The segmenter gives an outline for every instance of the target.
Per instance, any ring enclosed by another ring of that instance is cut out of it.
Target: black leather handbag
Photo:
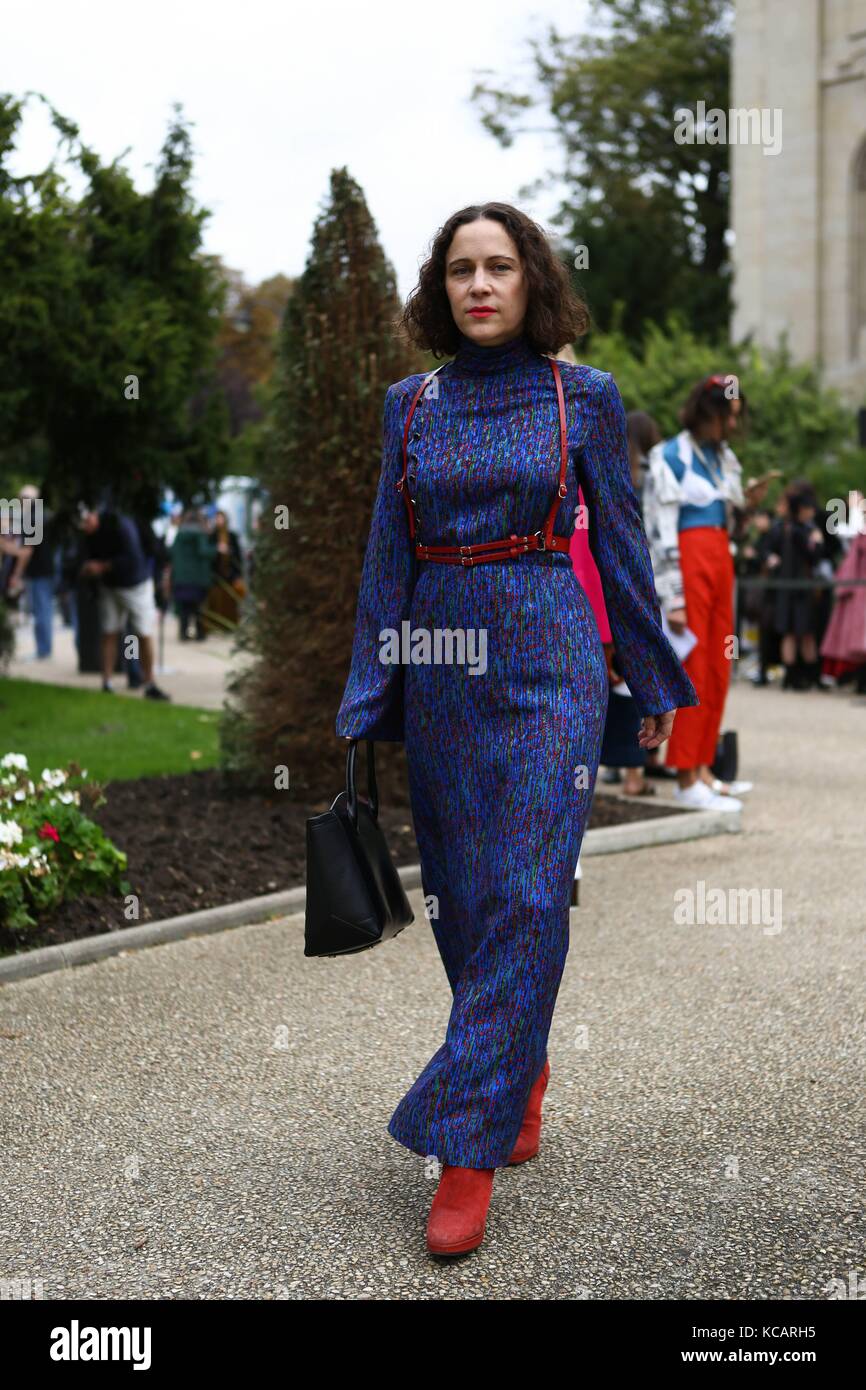
[[[337,956],[364,950],[396,935],[415,918],[378,821],[379,803],[375,777],[374,742],[367,740],[368,786],[369,802],[357,797],[355,782],[356,740],[352,740],[347,751],[346,789],[338,794],[329,810],[306,821],[306,875],[305,956]]]

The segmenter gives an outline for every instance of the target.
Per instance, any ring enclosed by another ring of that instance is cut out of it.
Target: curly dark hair
[[[573,287],[566,266],[556,253],[542,227],[517,208],[502,201],[466,206],[452,215],[436,233],[429,256],[420,269],[418,284],[409,296],[397,323],[412,344],[439,357],[456,353],[460,342],[460,331],[455,321],[445,287],[446,256],[458,227],[482,218],[500,222],[516,246],[528,287],[527,310],[523,330],[531,346],[540,352],[554,354],[589,330],[590,320],[588,309]]]
[[[712,375],[698,382],[693,386],[685,403],[679,414],[680,422],[684,428],[693,433],[705,422],[720,418],[727,420],[732,410],[732,398],[728,393],[731,382],[736,382],[736,393],[740,401],[741,411],[741,426],[745,427],[747,420],[747,398],[739,385],[739,381],[733,373]]]

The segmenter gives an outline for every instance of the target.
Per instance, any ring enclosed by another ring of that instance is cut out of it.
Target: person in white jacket
[[[741,464],[727,441],[736,428],[745,401],[735,376],[713,375],[695,384],[680,415],[683,429],[675,436],[652,447],[643,496],[644,522],[651,548],[656,587],[663,614],[675,641],[694,642],[686,656],[681,646],[679,654],[699,696],[700,705],[681,711],[667,753],[667,763],[678,771],[675,799],[685,806],[730,811],[742,806],[736,795],[751,789],[748,783],[721,784],[711,773],[736,648],[733,606],[734,573],[729,536],[735,509],[758,504],[767,484],[755,483],[743,488]]]

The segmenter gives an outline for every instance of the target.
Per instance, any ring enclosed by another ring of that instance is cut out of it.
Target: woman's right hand
[[[687,624],[686,608],[682,607],[671,611],[667,615],[668,623],[672,632],[678,635],[685,631]]]

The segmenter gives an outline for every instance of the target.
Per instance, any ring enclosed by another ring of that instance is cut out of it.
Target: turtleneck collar
[[[459,375],[472,376],[485,376],[530,368],[546,361],[545,357],[533,348],[524,332],[497,346],[480,345],[460,331],[458,349],[451,363],[451,369]]]

